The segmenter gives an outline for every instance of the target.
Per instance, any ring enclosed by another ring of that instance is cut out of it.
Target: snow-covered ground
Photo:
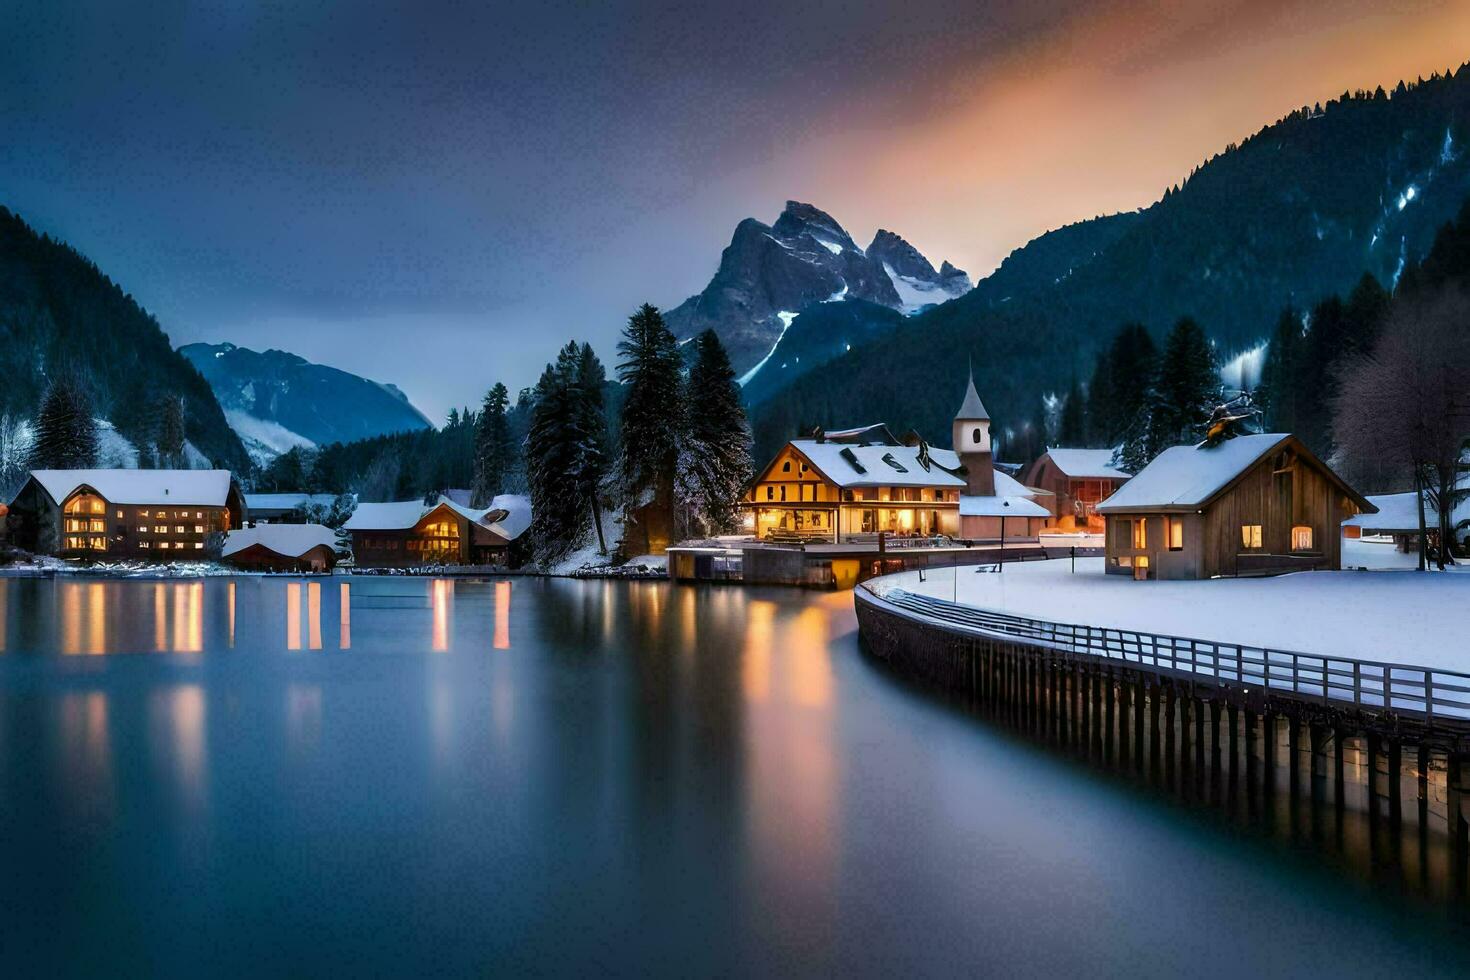
[[[1391,538],[1372,538],[1344,539],[1342,543],[1342,563],[1345,568],[1370,570],[1417,569],[1418,563],[1417,552],[1404,553],[1396,550]]]
[[[1464,612],[1470,608],[1470,574],[1403,572],[1306,572],[1266,578],[1136,582],[1126,576],[1104,575],[1102,558],[1078,558],[1074,575],[1067,559],[1007,564],[1001,573],[979,572],[970,567],[928,570],[922,583],[916,570],[871,580],[876,592],[897,588],[950,601],[957,594],[960,602],[986,609],[1054,622],[1127,629],[1277,649],[1470,672],[1470,640]]]

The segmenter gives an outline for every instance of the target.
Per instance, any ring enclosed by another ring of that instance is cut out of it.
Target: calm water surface
[[[0,953],[8,973],[419,973],[424,972],[675,973],[1290,974],[1451,974],[1463,970],[1470,948],[1443,918],[1384,898],[1366,885],[1020,741],[889,676],[859,653],[850,595],[641,583],[379,579],[56,582],[0,578]]]

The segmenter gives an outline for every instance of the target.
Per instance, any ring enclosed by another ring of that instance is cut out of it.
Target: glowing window
[[[106,529],[105,521],[94,519],[90,521],[89,531],[104,532]]]
[[[1183,549],[1183,522],[1178,518],[1165,518],[1165,526],[1167,542],[1167,546],[1170,551],[1179,551]]]
[[[185,525],[176,525],[175,528],[176,533],[185,533],[186,529]]]
[[[116,512],[116,516],[118,520],[124,520],[124,513],[121,509]]]
[[[160,534],[167,533],[168,528],[164,525],[159,525],[154,527],[154,532]]]
[[[193,528],[195,533],[202,533],[205,531],[205,527],[202,525],[197,525]]]
[[[146,549],[151,547],[151,543],[147,541],[141,541],[139,544],[140,547]]]
[[[1292,531],[1292,550],[1297,551],[1311,550],[1313,546],[1313,529],[1309,526],[1293,526]]]
[[[1242,547],[1249,549],[1260,549],[1262,546],[1262,526],[1258,524],[1241,525]]]
[[[1146,519],[1140,519],[1133,522],[1132,535],[1132,548],[1136,550],[1144,550],[1147,546],[1146,523]]]
[[[1147,556],[1138,556],[1135,560],[1133,566],[1133,572],[1135,580],[1146,580],[1149,576],[1149,560]]]
[[[166,541],[158,542],[158,547],[161,549],[168,549],[171,547],[170,543]]]
[[[203,543],[201,542],[194,542],[194,549],[203,549]]]

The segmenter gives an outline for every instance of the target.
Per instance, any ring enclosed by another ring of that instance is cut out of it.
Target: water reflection
[[[509,581],[495,582],[495,620],[493,646],[498,650],[510,650],[510,631],[511,585]]]
[[[962,964],[1006,963],[1022,974],[1129,973],[1149,949],[1148,972],[1179,972],[1222,961],[1237,973],[1365,972],[1385,962],[1426,974],[1455,970],[1457,959],[1434,960],[1434,927],[1351,879],[1223,830],[1134,786],[1108,779],[895,681],[857,651],[850,596],[739,588],[544,580],[272,579],[187,582],[0,582],[0,613],[9,647],[0,671],[0,904],[40,912],[1,933],[9,973],[105,973],[98,951],[166,973],[243,972],[266,950],[287,950],[295,972],[409,972],[430,955],[450,973],[495,973],[553,961],[570,972],[642,972],[661,962],[699,973],[945,973]],[[1241,943],[1265,922],[1310,922],[1313,942]],[[1311,842],[1312,807],[1293,812],[1281,793],[1271,817]],[[342,655],[300,655],[329,644],[334,602]],[[1403,856],[1410,872],[1434,874],[1433,860]],[[17,932],[47,960],[15,952]],[[60,653],[133,654],[82,659]]]

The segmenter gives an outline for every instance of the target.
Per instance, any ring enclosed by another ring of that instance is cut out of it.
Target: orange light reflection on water
[[[509,581],[495,582],[494,594],[495,608],[495,617],[493,643],[494,650],[510,650],[510,636],[509,629],[511,593],[512,585]]]
[[[431,586],[432,626],[432,648],[436,653],[448,650],[450,603],[452,583],[444,579],[434,579]]]
[[[301,632],[301,583],[287,583],[286,588],[286,645],[288,650],[300,650],[302,645]]]
[[[340,588],[339,649],[346,650],[351,648],[351,606],[350,583],[342,582]]]

